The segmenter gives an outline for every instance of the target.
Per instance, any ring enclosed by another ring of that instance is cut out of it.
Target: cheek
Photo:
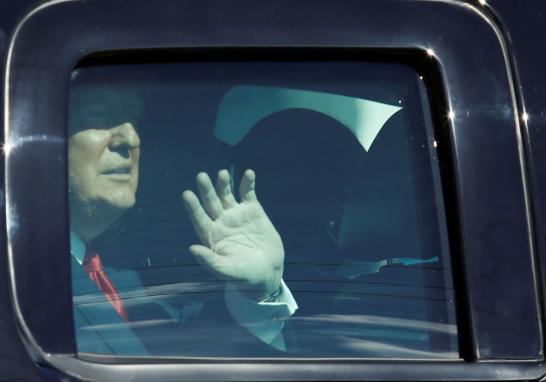
[[[95,163],[99,160],[102,153],[104,152],[108,145],[108,140],[109,136],[107,131],[97,130],[86,130],[75,134],[69,138],[69,159],[72,159],[76,163]]]
[[[99,161],[102,154],[105,150],[108,144],[108,135],[106,131],[92,130],[85,130],[87,131],[80,132],[70,137],[68,144],[69,144],[69,166],[71,162],[74,169],[79,168],[88,167],[90,168],[96,165]]]
[[[68,160],[69,182],[71,193],[81,197],[84,197],[92,192],[92,189],[97,181],[97,164],[100,157],[100,151],[97,145],[92,145],[93,141],[89,142],[89,140],[81,139],[86,137],[79,137],[80,139],[69,139]]]
[[[69,190],[70,194],[78,199],[84,199],[90,196],[92,193],[93,184],[95,183],[95,179],[93,178],[92,173],[82,162],[77,161],[73,161],[69,163]]]
[[[84,164],[85,163],[82,159],[80,154],[74,146],[70,144],[68,154],[68,167],[69,183],[72,188],[77,187],[82,181],[82,175]]]

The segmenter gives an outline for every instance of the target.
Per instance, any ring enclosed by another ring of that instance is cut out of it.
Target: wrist
[[[261,303],[271,303],[278,302],[281,295],[282,295],[283,291],[283,285],[281,281],[276,291],[267,296],[259,301]]]
[[[241,282],[235,283],[239,291],[247,298],[256,302],[275,302],[272,300],[278,299],[282,293],[282,270],[279,272],[275,272],[275,276],[270,278],[269,280],[254,284],[255,283]]]

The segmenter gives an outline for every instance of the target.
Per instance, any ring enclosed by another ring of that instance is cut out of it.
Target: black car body
[[[0,380],[137,380],[538,380],[544,378],[544,301],[546,262],[546,147],[546,3],[540,0],[512,1],[399,0],[281,1],[267,3],[244,0],[170,1],[4,1],[0,2],[0,47],[4,71],[3,94],[4,148],[2,182],[2,244],[0,248]],[[66,114],[69,74],[78,61],[91,55],[159,51],[166,57],[179,51],[229,55],[274,51],[288,60],[294,52],[309,52],[310,57],[346,57],[350,54],[424,60],[430,59],[431,86],[439,97],[431,101],[444,142],[444,183],[456,295],[459,360],[350,359],[195,359],[82,356],[77,355],[72,318],[72,298],[69,287],[68,235]]]

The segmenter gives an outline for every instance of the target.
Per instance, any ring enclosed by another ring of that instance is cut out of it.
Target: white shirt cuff
[[[282,279],[282,292],[277,302],[257,302],[250,299],[243,295],[233,283],[226,283],[225,290],[225,300],[227,308],[236,321],[244,327],[260,340],[281,350],[285,350],[284,342],[280,336],[284,326],[284,320],[292,316],[298,308],[297,304],[289,289],[286,285]]]

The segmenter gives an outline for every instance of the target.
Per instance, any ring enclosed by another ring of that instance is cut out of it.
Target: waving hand
[[[192,191],[186,190],[181,196],[201,244],[190,245],[190,251],[201,264],[223,279],[236,282],[241,291],[257,301],[277,291],[282,278],[284,259],[284,251],[281,239],[258,200],[255,191],[256,176],[252,170],[246,170],[239,186],[239,202],[233,195],[230,184],[230,176],[228,170],[221,170],[218,174],[215,187],[207,174],[202,172],[197,175],[196,179],[199,198]]]

